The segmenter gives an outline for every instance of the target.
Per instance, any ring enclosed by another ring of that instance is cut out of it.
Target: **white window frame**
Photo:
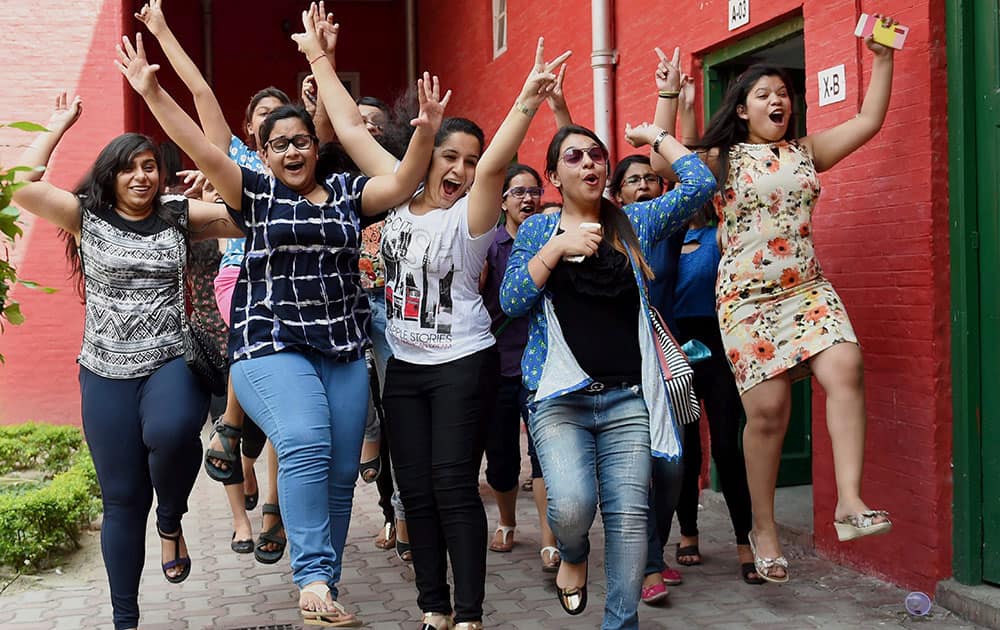
[[[493,54],[494,59],[506,52],[508,40],[508,25],[507,0],[492,0],[492,32]],[[501,20],[503,24],[502,33],[499,27]]]

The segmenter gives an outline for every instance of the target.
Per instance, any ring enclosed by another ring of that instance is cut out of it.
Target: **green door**
[[[796,120],[798,125],[797,133],[800,137],[806,135],[806,81],[804,69],[803,23],[800,17],[774,28],[743,40],[727,48],[708,54],[703,61],[705,76],[705,123],[720,105],[727,88],[746,68],[755,63],[766,63],[770,65],[785,66],[794,83]],[[812,418],[811,413],[811,378],[794,383],[792,390],[792,403],[790,423],[784,442],[777,486],[807,485],[811,483],[812,448],[811,439]],[[789,68],[789,62],[798,66]]]
[[[976,80],[977,193],[980,241],[980,277],[984,279],[1000,276],[1000,203],[997,198],[1000,187],[1000,60],[1000,9],[996,0],[980,0],[975,4]],[[1000,352],[1000,288],[995,283],[986,281],[981,285],[980,302],[980,338],[982,410],[981,422],[983,546],[983,579],[1000,584],[1000,447]]]

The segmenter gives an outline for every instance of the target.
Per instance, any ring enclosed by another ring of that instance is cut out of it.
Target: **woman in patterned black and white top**
[[[67,252],[85,303],[84,337],[79,357],[83,428],[94,461],[103,500],[102,550],[110,583],[115,629],[138,627],[138,586],[144,560],[145,527],[154,492],[157,496],[156,525],[162,540],[163,573],[169,582],[182,582],[190,572],[191,563],[181,532],[181,521],[201,460],[200,431],[207,415],[209,396],[185,363],[181,325],[185,303],[180,281],[186,267],[188,237],[209,238],[237,236],[240,232],[221,205],[159,195],[161,170],[158,149],[148,137],[130,133],[115,138],[100,153],[91,171],[73,193],[37,180],[15,191],[14,204],[60,227],[67,235]],[[79,99],[67,108],[64,95],[48,128],[19,159],[21,164],[44,165],[60,138],[79,116]]]
[[[234,388],[243,407],[268,435],[279,455],[279,496],[290,547],[294,580],[300,589],[300,611],[308,624],[348,626],[361,623],[336,601],[367,407],[368,374],[363,357],[371,315],[361,284],[358,263],[361,224],[410,198],[425,174],[448,95],[439,100],[437,82],[426,75],[418,84],[420,107],[414,137],[397,171],[373,177],[341,173],[317,177],[317,137],[310,115],[296,107],[281,107],[271,113],[259,129],[259,145],[271,174],[261,174],[238,166],[210,142],[158,83],[137,35],[136,50],[127,39],[118,64],[135,90],[141,94],[166,133],[192,158],[247,229],[246,254],[233,300],[230,350]],[[320,94],[328,107],[337,107],[345,95],[327,55],[337,34],[333,23],[320,18],[315,6],[302,14],[305,31],[294,38],[312,66]],[[367,145],[341,135],[340,140],[363,170]],[[333,121],[360,115],[350,100],[346,112],[336,110]]]

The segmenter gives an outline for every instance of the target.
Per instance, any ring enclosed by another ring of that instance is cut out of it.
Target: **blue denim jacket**
[[[528,271],[528,262],[554,235],[559,224],[560,214],[531,216],[520,227],[501,287],[500,298],[501,308],[511,317],[529,316],[529,339],[522,358],[522,372],[525,388],[536,391],[535,402],[557,397],[586,387],[592,380],[580,367],[564,339],[549,296],[544,287],[537,288]],[[709,200],[716,187],[716,182],[710,170],[694,155],[685,155],[671,165],[681,182],[675,189],[655,199],[626,206],[622,208],[631,221],[644,256],[648,256],[654,243],[680,229],[696,210]],[[639,313],[640,349],[642,357],[642,390],[650,415],[651,444],[653,455],[673,460],[681,455],[681,446],[666,394],[664,381],[655,352],[656,342],[649,319],[649,306],[645,279],[630,251],[629,257],[640,293],[641,308]]]

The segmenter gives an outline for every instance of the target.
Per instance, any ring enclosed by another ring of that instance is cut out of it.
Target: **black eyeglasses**
[[[624,179],[623,184],[630,186],[638,186],[642,181],[651,186],[660,182],[660,177],[654,174],[638,175],[636,174]]]
[[[281,136],[268,140],[264,145],[265,149],[269,147],[271,151],[278,154],[286,152],[289,146],[293,146],[299,150],[308,150],[317,140],[314,136],[307,134],[298,134],[290,138]]]
[[[581,163],[584,154],[587,154],[595,164],[605,164],[607,161],[607,152],[601,147],[596,145],[587,149],[571,148],[566,150],[563,154],[561,159],[569,166],[576,166]]]
[[[509,189],[503,196],[505,197],[510,196],[517,199],[522,199],[527,195],[532,197],[539,198],[542,196],[544,189],[541,187],[529,187],[517,186]]]

